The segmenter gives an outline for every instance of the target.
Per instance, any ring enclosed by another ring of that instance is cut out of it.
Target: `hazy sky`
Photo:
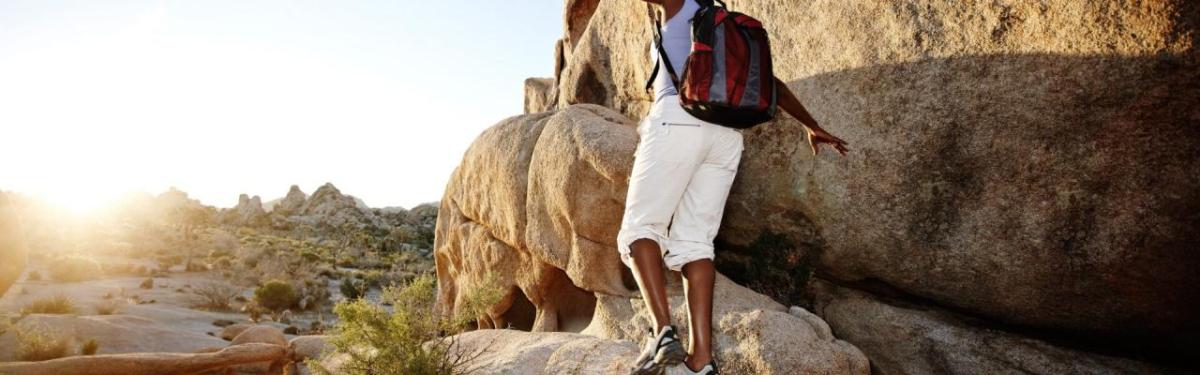
[[[524,78],[553,75],[553,42],[561,36],[562,0],[472,1],[396,0],[360,1],[154,0],[0,0],[0,190],[30,193],[73,207],[93,207],[129,189],[158,193],[173,185],[210,205],[233,206],[242,192],[271,199],[284,195],[292,183],[309,193],[327,181],[375,206],[406,206],[440,199],[447,179],[471,141],[486,127],[522,111]]]

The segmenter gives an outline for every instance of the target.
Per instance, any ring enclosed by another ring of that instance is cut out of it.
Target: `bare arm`
[[[664,7],[664,19],[669,19],[681,9],[685,0],[642,0],[648,3],[659,5]]]
[[[844,156],[849,150],[845,147],[848,143],[829,133],[819,126],[819,125],[786,84],[776,78],[776,83],[778,91],[778,106],[803,124],[808,135],[809,144],[815,155],[819,153],[819,146],[823,143],[828,143],[837,151]]]

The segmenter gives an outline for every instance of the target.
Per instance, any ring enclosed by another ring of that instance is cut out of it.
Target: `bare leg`
[[[664,272],[665,264],[658,243],[649,239],[639,239],[631,244],[631,255],[635,266],[634,275],[647,307],[651,312],[655,320],[655,332],[670,324],[669,306],[666,291],[666,282]]]
[[[715,276],[715,270],[712,260],[702,259],[685,264],[682,269],[683,275],[686,280],[685,289],[689,311],[690,323],[689,333],[690,355],[686,360],[686,365],[691,369],[698,369],[709,363],[712,358],[712,312]]]

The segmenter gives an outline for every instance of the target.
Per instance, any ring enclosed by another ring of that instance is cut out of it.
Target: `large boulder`
[[[1012,373],[1035,374],[1145,374],[1178,373],[1182,371],[1129,359],[1061,348],[1040,340],[976,326],[949,313],[912,306],[893,305],[854,290],[821,283],[817,285],[822,291],[816,309],[843,338],[852,341],[870,357],[875,374],[957,374],[976,373],[997,374]]]
[[[488,129],[473,143],[447,187],[439,217],[436,246],[440,305],[452,310],[466,303],[472,293],[497,281],[509,293],[480,320],[481,328],[512,327],[526,330],[582,332],[609,339],[641,341],[650,322],[633,287],[628,270],[618,259],[615,243],[637,136],[633,123],[617,112],[593,105],[576,105],[560,110],[514,117]],[[815,316],[793,316],[784,306],[721,277],[717,281],[715,317],[718,358],[727,368],[754,373],[784,373],[796,369],[816,373],[867,373],[867,360],[856,348],[831,336],[827,325]],[[686,322],[686,307],[677,273],[670,291],[677,322]]]
[[[848,2],[791,0],[764,2],[732,1],[731,7],[763,19],[774,41],[775,73],[791,87],[824,127],[852,143],[849,157],[814,156],[806,149],[804,130],[788,116],[746,132],[746,148],[719,239],[718,267],[732,278],[782,300],[801,301],[810,275],[923,300],[1004,326],[1128,344],[1135,351],[1196,354],[1200,323],[1200,253],[1193,251],[1200,238],[1200,103],[1199,3],[1187,0],[1140,2],[968,2],[952,1]],[[597,102],[639,119],[650,99],[640,84],[650,68],[645,8],[614,0],[569,0],[563,70],[557,72],[559,105]]]
[[[480,322],[483,327],[514,327],[544,331],[579,331],[589,323],[595,298],[593,292],[630,296],[629,278],[613,247],[637,136],[633,123],[616,112],[597,106],[577,106],[558,111],[538,113],[510,118],[488,129],[471,145],[448,185],[439,212],[435,245],[441,305],[454,310],[494,273],[509,294]]]
[[[163,352],[192,353],[204,348],[223,347],[228,343],[215,337],[174,328],[143,317],[127,315],[81,316],[33,314],[22,318],[6,333],[0,335],[0,361],[13,361],[18,359],[17,355],[20,344],[17,337],[17,331],[39,332],[51,336],[70,340],[77,345],[93,339],[99,344],[99,354],[110,354],[148,352]]]
[[[765,296],[738,285],[718,273],[715,284],[713,314],[713,336],[716,358],[723,372],[739,374],[868,374],[870,370],[867,357],[856,347],[833,336],[830,327],[820,318],[799,307],[789,309]],[[598,294],[596,311],[590,326],[582,332],[600,337],[643,343],[654,320],[642,300]],[[687,304],[678,273],[671,273],[668,290],[673,322],[676,322],[686,346],[689,335]]]
[[[279,373],[271,368],[266,372],[241,372],[230,369],[242,365],[256,363],[276,363],[287,358],[287,348],[268,344],[244,344],[230,347],[207,353],[142,353],[76,356],[40,362],[12,362],[0,363],[0,374],[13,375],[40,375],[45,374],[68,375],[136,375],[223,373],[254,374]]]
[[[5,193],[0,192],[0,259],[4,260],[0,265],[0,297],[4,294],[23,272],[27,261],[27,255],[28,249],[25,241],[16,207]]]
[[[630,363],[637,357],[639,348],[631,342],[598,338],[593,336],[572,333],[552,332],[534,333],[503,329],[488,329],[469,332],[454,336],[456,349],[471,360],[465,366],[471,373],[490,374],[623,374],[628,372]]]
[[[552,78],[528,78],[524,84],[525,95],[524,104],[524,114],[536,113],[554,109],[556,97],[556,81]]]
[[[247,327],[247,328],[235,336],[231,342],[231,345],[237,345],[251,343],[263,343],[282,346],[288,346],[288,342],[280,329],[274,327],[262,325]]]

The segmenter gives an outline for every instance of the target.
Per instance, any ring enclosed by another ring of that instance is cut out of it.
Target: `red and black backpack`
[[[761,22],[747,15],[730,11],[722,0],[697,0],[700,6],[692,20],[692,46],[682,76],[677,75],[662,44],[661,22],[656,19],[654,29],[659,58],[646,86],[648,91],[663,64],[679,94],[682,107],[695,117],[705,121],[733,128],[745,129],[769,121],[776,113],[777,89],[773,69],[768,35]]]

